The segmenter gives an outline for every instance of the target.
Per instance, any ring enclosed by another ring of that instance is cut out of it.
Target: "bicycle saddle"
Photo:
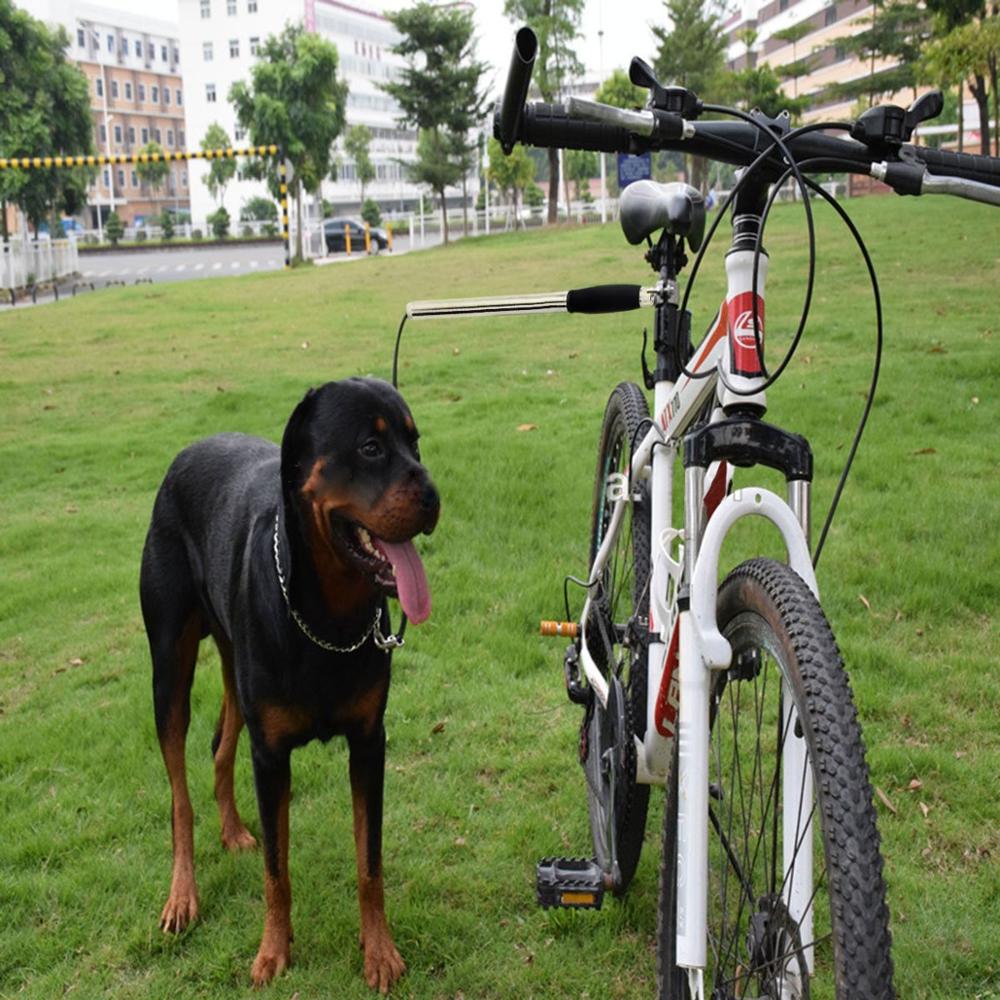
[[[661,228],[670,234],[686,238],[692,251],[698,251],[704,235],[706,213],[704,199],[700,191],[690,185],[679,182],[664,184],[648,180],[640,180],[629,184],[620,197],[620,224],[629,243],[638,244]]]

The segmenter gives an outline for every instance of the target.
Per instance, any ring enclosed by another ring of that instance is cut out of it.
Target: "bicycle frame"
[[[725,388],[718,372],[760,370],[752,314],[753,250],[732,250],[727,257],[727,297],[689,365],[690,375],[654,384],[654,423],[631,456],[628,483],[620,476],[605,485],[613,505],[612,516],[587,580],[588,593],[580,618],[580,664],[596,698],[607,704],[608,686],[587,645],[587,623],[603,572],[618,538],[635,483],[648,479],[651,515],[651,568],[645,740],[636,739],[638,782],[665,786],[670,776],[674,739],[678,739],[678,849],[677,964],[690,970],[692,996],[702,997],[707,938],[708,794],[711,671],[728,668],[732,651],[716,624],[718,566],[723,540],[736,521],[748,516],[763,516],[779,530],[787,549],[789,564],[819,597],[809,549],[809,483],[801,480],[790,481],[787,500],[761,488],[742,489],[728,495],[733,475],[727,462],[717,462],[707,470],[695,466],[685,469],[684,529],[674,527],[672,505],[674,469],[684,435],[713,392],[718,397],[711,421],[723,418],[722,405],[736,398],[730,387],[749,393],[764,380],[758,375],[727,375]],[[812,939],[809,887],[812,883],[812,855],[800,857],[782,894],[806,941]],[[789,776],[807,773],[802,742],[788,740],[783,748],[783,799],[786,817],[794,813],[793,802],[809,801],[812,790]],[[756,293],[758,320],[763,325],[766,256],[761,255]],[[799,815],[800,843],[812,835],[811,820]],[[763,392],[742,396],[761,408],[766,404]],[[792,698],[786,697],[787,725],[794,725]],[[786,870],[796,844],[784,844]],[[735,359],[732,352],[743,350],[745,357]],[[676,295],[676,290],[661,288],[661,293]],[[811,948],[806,958],[811,972]]]

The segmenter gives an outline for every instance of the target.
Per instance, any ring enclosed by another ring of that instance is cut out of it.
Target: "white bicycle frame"
[[[649,637],[647,671],[647,721],[644,741],[636,740],[638,782],[667,786],[676,738],[678,743],[678,792],[676,961],[688,971],[692,997],[703,999],[707,951],[709,749],[712,672],[730,667],[731,647],[718,628],[716,618],[718,567],[722,545],[733,524],[747,516],[769,519],[784,539],[790,566],[819,597],[809,549],[809,482],[789,481],[787,500],[764,488],[743,488],[731,493],[731,470],[724,461],[705,469],[693,466],[685,470],[684,528],[674,526],[672,504],[674,467],[686,432],[713,393],[717,399],[711,421],[723,419],[725,406],[741,399],[765,408],[762,378],[732,374],[732,347],[756,353],[762,343],[767,255],[761,252],[755,290],[753,251],[731,249],[726,258],[727,296],[712,326],[677,382],[661,381],[654,386],[653,425],[631,455],[628,477],[617,473],[604,485],[613,510],[588,578],[587,597],[579,619],[580,665],[596,699],[607,705],[608,683],[588,650],[586,624],[602,575],[617,541],[636,482],[648,481],[651,518]],[[813,836],[811,816],[801,810],[813,794],[804,739],[782,742],[782,806],[785,834],[782,900],[799,930],[808,971],[812,972],[812,853],[797,850]],[[567,292],[408,303],[408,319],[565,311]],[[676,300],[676,285],[641,290],[639,304]],[[796,725],[794,701],[783,682],[786,732]],[[752,298],[756,292],[758,329],[755,334]],[[704,517],[710,493],[713,505]],[[789,967],[789,980],[798,973]]]
[[[738,520],[748,516],[762,516],[774,524],[784,540],[790,565],[819,597],[809,549],[809,483],[791,481],[787,501],[763,488],[744,488],[730,494],[731,470],[723,463],[685,470],[684,529],[675,528],[672,515],[673,473],[684,434],[713,392],[718,396],[712,420],[720,420],[731,394],[718,378],[719,371],[731,372],[729,330],[735,323],[738,335],[753,337],[753,316],[733,308],[752,287],[753,252],[732,250],[726,258],[728,295],[711,329],[689,363],[689,372],[706,377],[656,383],[654,391],[653,425],[631,456],[628,484],[619,479],[608,484],[613,514],[589,575],[587,597],[580,618],[580,664],[595,696],[606,705],[609,686],[588,649],[586,625],[603,573],[616,542],[636,482],[648,480],[651,517],[651,567],[645,740],[637,743],[637,781],[665,786],[669,780],[674,738],[678,739],[677,964],[689,970],[692,996],[702,998],[707,946],[709,745],[711,672],[730,667],[731,648],[717,627],[716,610],[719,555],[727,533]],[[788,835],[783,849],[785,870],[795,863],[783,890],[783,899],[805,942],[812,940],[812,856],[808,849],[796,858],[797,847],[812,840],[811,819],[796,811],[813,796],[803,740],[785,740],[783,748],[783,808]],[[762,326],[767,258],[761,255],[757,286],[758,314]],[[713,487],[727,494],[702,524],[706,495]],[[753,380],[729,374],[726,382],[745,393],[754,390]],[[793,699],[785,696],[787,726],[795,726]],[[673,659],[672,646],[679,664],[665,680],[664,673]],[[688,607],[679,606],[678,595],[687,587]],[[763,392],[749,398],[763,406]],[[812,948],[805,956],[811,973]],[[807,785],[799,779],[805,769]]]

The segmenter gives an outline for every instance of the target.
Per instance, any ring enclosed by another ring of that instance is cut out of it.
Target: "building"
[[[730,69],[741,69],[749,65],[765,63],[776,69],[807,59],[806,71],[796,78],[787,78],[782,85],[788,95],[809,97],[809,105],[803,120],[850,120],[854,115],[855,100],[836,96],[832,85],[855,81],[894,65],[883,61],[872,62],[850,53],[843,44],[843,39],[870,26],[875,8],[869,0],[750,0],[725,23],[729,43],[727,56]],[[802,34],[794,42],[775,37],[788,29],[797,29]],[[885,99],[906,105],[913,98],[908,92]]]
[[[67,54],[88,78],[96,151],[107,154],[133,154],[152,141],[167,151],[183,150],[187,142],[181,60],[181,48],[176,25],[140,14],[127,13],[73,0],[19,0],[20,5],[37,19],[64,27],[69,39]],[[115,210],[127,226],[158,219],[165,208],[182,215],[190,210],[188,164],[170,164],[166,180],[155,189],[142,182],[133,164],[100,167],[89,197],[87,227],[95,228]]]
[[[179,0],[179,29],[182,51],[189,54],[182,65],[189,146],[197,149],[210,124],[219,123],[237,146],[250,141],[238,128],[228,94],[234,81],[249,80],[260,46],[269,35],[280,33],[287,23],[299,23],[337,45],[341,78],[348,83],[347,125],[366,124],[372,132],[371,156],[377,176],[366,188],[366,197],[374,198],[385,211],[415,205],[420,191],[406,179],[403,162],[415,160],[417,132],[397,126],[400,109],[377,85],[397,78],[405,62],[391,51],[399,37],[388,20],[378,10],[362,7],[363,0],[347,3],[340,0]],[[361,197],[353,163],[340,152],[337,179],[323,182],[321,197],[342,209],[357,209]],[[194,161],[190,164],[192,217],[197,224],[217,208],[202,180],[209,165]],[[224,205],[234,221],[249,197],[268,194],[263,183],[236,179],[224,191]],[[310,201],[306,213],[315,217],[322,210]]]

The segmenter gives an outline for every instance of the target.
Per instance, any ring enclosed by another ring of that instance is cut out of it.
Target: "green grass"
[[[202,920],[176,940],[155,926],[170,880],[169,792],[152,725],[149,662],[137,602],[138,561],[154,493],[171,457],[191,439],[236,429],[275,438],[307,386],[355,373],[387,374],[397,321],[407,299],[562,288],[600,281],[648,281],[641,257],[610,225],[494,237],[395,259],[385,255],[343,267],[113,291],[0,316],[0,818],[0,996],[245,997],[263,915],[260,856],[228,857],[219,846],[208,749],[221,692],[217,655],[205,646],[195,686],[189,756]],[[542,854],[589,852],[585,796],[575,752],[579,712],[562,695],[561,644],[535,637],[538,618],[560,616],[563,575],[584,571],[594,455],[604,399],[617,380],[637,378],[641,318],[626,316],[411,324],[406,331],[400,380],[423,434],[422,451],[444,498],[440,528],[423,546],[436,606],[429,623],[410,630],[390,695],[385,851],[390,923],[409,969],[396,994],[416,998],[634,997],[651,994],[661,805],[654,796],[644,857],[630,895],[597,913],[545,914],[533,904],[533,864]],[[1000,679],[996,665],[1000,587],[996,446],[1000,407],[1000,223],[980,206],[881,198],[851,204],[883,279],[887,349],[882,391],[819,572],[824,602],[852,674],[875,781],[895,807],[878,806],[889,882],[899,996],[910,998],[1000,997],[1000,795]],[[346,754],[338,741],[295,754],[291,852],[295,967],[268,990],[274,997],[363,997]],[[873,348],[872,309],[862,265],[830,212],[818,210],[819,270],[813,319],[798,357],[770,396],[771,418],[809,436],[817,456],[816,520],[824,513],[863,402]],[[768,312],[772,357],[782,348],[801,302],[804,249],[799,205],[776,209],[767,242],[773,254]],[[707,269],[695,299],[695,329],[704,329],[722,291],[717,268]],[[237,797],[257,829],[245,739],[237,763]]]

